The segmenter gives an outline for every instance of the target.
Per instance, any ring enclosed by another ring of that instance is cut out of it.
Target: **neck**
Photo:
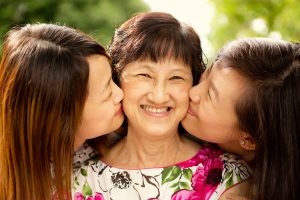
[[[86,140],[78,137],[75,137],[74,144],[74,151],[76,151],[85,141]]]
[[[254,151],[245,151],[241,156],[241,157],[247,164],[251,166],[252,162],[254,159]]]
[[[122,140],[117,147],[117,151],[111,155],[117,156],[119,158],[109,159],[114,161],[118,160],[117,163],[108,162],[116,167],[129,168],[135,169],[138,168],[144,168],[159,167],[171,165],[176,163],[177,155],[182,142],[177,132],[173,133],[170,135],[162,137],[148,137],[144,135],[142,136],[139,135],[130,131],[129,130],[127,136]]]

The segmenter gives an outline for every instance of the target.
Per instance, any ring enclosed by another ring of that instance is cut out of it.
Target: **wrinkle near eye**
[[[129,78],[132,77],[136,76],[135,75],[131,73],[126,72],[128,71],[123,71],[121,74],[121,81],[126,82],[126,83],[129,82]]]

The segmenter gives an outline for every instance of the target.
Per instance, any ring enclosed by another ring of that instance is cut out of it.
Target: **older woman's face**
[[[145,133],[154,136],[163,136],[174,133],[177,130],[179,123],[184,117],[188,109],[189,101],[188,91],[192,86],[192,75],[190,67],[178,60],[171,59],[167,59],[156,63],[149,60],[137,61],[126,65],[121,75],[121,87],[124,92],[123,109],[128,119],[129,130],[131,129],[141,133]]]

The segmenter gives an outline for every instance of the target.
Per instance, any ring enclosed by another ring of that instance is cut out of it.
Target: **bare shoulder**
[[[221,195],[220,200],[228,200],[232,199],[239,200],[247,200],[246,196],[247,195],[250,188],[250,181],[244,181],[240,183],[233,186],[227,190]]]

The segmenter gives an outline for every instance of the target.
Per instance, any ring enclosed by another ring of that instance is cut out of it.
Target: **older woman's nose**
[[[161,104],[165,103],[170,100],[170,95],[168,91],[167,86],[163,83],[156,83],[151,88],[147,96],[149,100],[156,104]]]

